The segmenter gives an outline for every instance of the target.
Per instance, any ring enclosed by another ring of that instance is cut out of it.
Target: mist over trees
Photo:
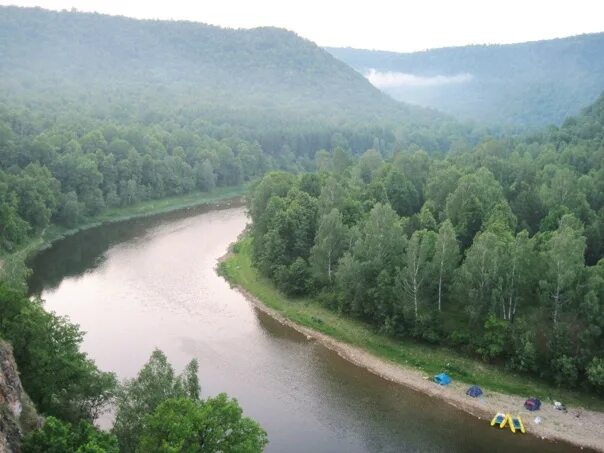
[[[290,295],[314,295],[328,307],[372,324],[387,335],[416,338],[422,341],[452,345],[487,361],[501,362],[518,371],[536,374],[560,385],[603,391],[600,358],[604,352],[604,273],[604,201],[601,196],[604,177],[604,98],[562,126],[526,139],[511,141],[487,140],[471,150],[435,158],[422,151],[403,151],[383,160],[375,149],[344,165],[337,150],[329,157],[319,152],[321,172],[297,176],[270,172],[254,189],[250,197],[254,262],[277,286]]]
[[[476,45],[428,50],[414,53],[401,53],[343,48],[327,48],[329,52],[366,76],[372,70],[376,71],[371,78],[395,99],[419,105],[431,107],[458,117],[498,126],[508,126],[520,129],[545,127],[551,124],[559,125],[568,117],[579,113],[583,107],[594,102],[604,89],[604,32],[564,38],[506,45]]]

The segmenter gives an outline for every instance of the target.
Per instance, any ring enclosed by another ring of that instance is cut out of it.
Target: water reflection
[[[244,202],[241,197],[210,205],[204,205],[178,210],[157,216],[136,219],[97,227],[82,231],[47,249],[35,256],[30,264],[34,271],[28,282],[30,294],[38,295],[44,290],[55,289],[64,278],[78,276],[98,268],[107,258],[105,254],[112,246],[142,239],[149,231],[164,224],[187,218],[211,211],[230,209],[243,206]]]

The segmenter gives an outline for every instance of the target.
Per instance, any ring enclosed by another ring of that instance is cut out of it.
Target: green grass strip
[[[311,298],[289,298],[275,288],[274,284],[258,272],[252,264],[251,255],[251,240],[245,236],[232,246],[232,253],[219,265],[219,272],[230,282],[243,288],[266,305],[282,314],[287,319],[363,349],[379,357],[403,366],[418,369],[429,375],[445,372],[449,373],[453,378],[469,385],[476,384],[492,391],[526,397],[536,396],[546,401],[555,400],[596,410],[604,410],[604,401],[594,395],[556,387],[534,377],[512,372],[503,367],[485,363],[446,347],[423,344],[410,339],[395,339],[379,333],[370,325],[330,310]]]

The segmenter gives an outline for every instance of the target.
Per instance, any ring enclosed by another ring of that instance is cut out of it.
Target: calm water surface
[[[292,331],[259,312],[215,273],[216,262],[247,224],[243,207],[229,207],[209,211],[201,209],[96,228],[66,239],[39,255],[32,264],[34,271],[30,284],[32,293],[41,293],[48,309],[69,317],[87,332],[83,348],[102,369],[114,371],[121,378],[134,377],[156,346],[163,350],[178,370],[194,357],[199,360],[203,396],[224,392],[238,399],[246,414],[258,420],[269,433],[268,452],[544,452],[575,451],[566,445],[554,444],[488,427],[486,422],[477,420],[423,395],[394,385],[344,361],[336,354]]]

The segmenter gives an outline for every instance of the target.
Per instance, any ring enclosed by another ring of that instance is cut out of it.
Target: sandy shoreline
[[[540,411],[530,412],[523,407],[525,398],[488,391],[480,399],[466,396],[467,384],[455,382],[445,387],[433,383],[430,376],[412,368],[406,368],[375,356],[359,348],[337,340],[329,336],[288,320],[277,311],[270,308],[240,286],[231,284],[233,288],[239,291],[258,309],[279,322],[292,328],[304,335],[310,340],[315,340],[347,360],[385,379],[442,400],[447,403],[482,420],[490,421],[494,414],[501,411],[521,416],[528,433],[544,439],[567,442],[578,447],[589,448],[604,452],[604,413],[569,406],[567,413],[554,409],[552,404],[544,401]],[[542,419],[541,425],[533,422],[537,415]]]

